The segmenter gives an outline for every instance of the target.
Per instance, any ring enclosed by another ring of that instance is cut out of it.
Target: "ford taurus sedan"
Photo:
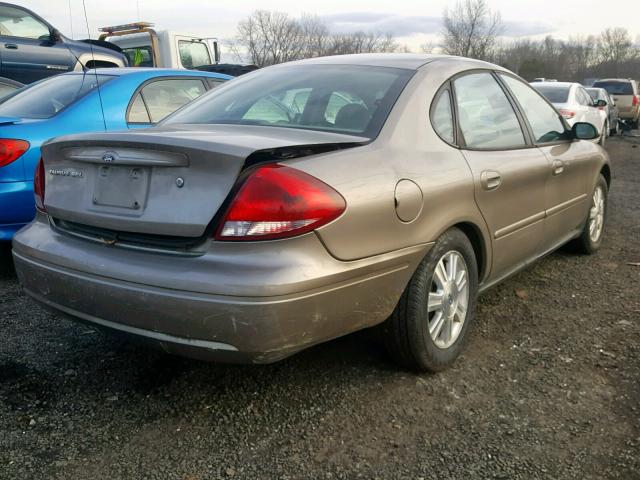
[[[213,90],[147,131],[66,136],[45,144],[35,180],[37,218],[14,237],[15,266],[26,292],[45,306],[74,319],[147,339],[170,352],[221,361],[267,363],[352,331],[378,325],[391,354],[403,366],[417,370],[441,370],[457,358],[473,322],[478,294],[569,241],[585,253],[595,252],[602,243],[611,173],[607,153],[590,140],[599,136],[592,124],[576,123],[571,129],[548,101],[517,76],[492,64],[455,57],[401,54],[376,54],[319,58],[261,69]]]

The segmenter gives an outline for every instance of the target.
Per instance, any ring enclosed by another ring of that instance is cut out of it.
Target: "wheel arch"
[[[600,172],[605,179],[607,184],[608,189],[609,188],[611,184],[611,170],[609,164],[604,164],[601,169]]]
[[[477,263],[479,282],[482,282],[488,273],[488,267],[490,256],[488,248],[488,244],[479,226],[470,221],[462,221],[451,226],[450,228],[457,228],[463,232],[467,236],[473,248]]]

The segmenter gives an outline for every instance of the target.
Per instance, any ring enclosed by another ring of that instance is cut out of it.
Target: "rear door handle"
[[[552,164],[552,171],[553,175],[559,175],[564,172],[565,163],[559,160],[554,160]]]
[[[4,45],[6,49],[10,49],[17,50],[18,48],[17,44],[6,43],[8,44],[4,44]]]
[[[496,189],[500,186],[501,182],[501,176],[499,172],[493,171],[483,171],[480,178],[482,187],[486,190],[492,190]]]

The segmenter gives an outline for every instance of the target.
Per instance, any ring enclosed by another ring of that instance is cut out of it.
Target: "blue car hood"
[[[16,117],[0,116],[0,125],[13,124],[22,122],[22,120],[20,117]]]

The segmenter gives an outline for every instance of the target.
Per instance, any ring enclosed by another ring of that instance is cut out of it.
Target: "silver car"
[[[611,172],[606,152],[590,140],[599,134],[591,124],[577,123],[570,128],[550,103],[513,73],[491,64],[457,57],[402,54],[377,54],[320,58],[261,69],[215,89],[168,118],[158,127],[138,132],[91,134],[64,137],[45,144],[35,180],[37,219],[14,236],[14,264],[26,292],[42,304],[70,318],[148,339],[170,352],[229,362],[273,362],[309,346],[364,328],[378,326],[393,357],[406,368],[437,371],[452,363],[460,352],[475,315],[476,295],[571,240],[581,252],[592,253],[601,246]]]

